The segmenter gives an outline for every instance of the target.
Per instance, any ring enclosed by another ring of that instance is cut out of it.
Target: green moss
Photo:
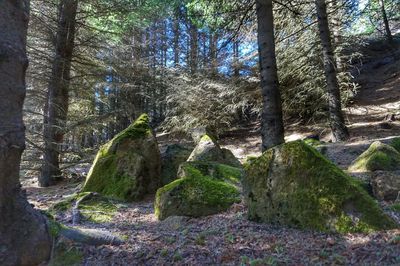
[[[392,210],[396,212],[399,212],[400,214],[400,203],[397,203],[390,206],[391,211]]]
[[[384,214],[377,204],[365,191],[359,182],[349,176],[313,148],[301,141],[288,143],[267,151],[258,159],[246,166],[245,188],[249,207],[249,218],[258,221],[286,224],[301,228],[310,228],[322,231],[336,231],[341,233],[352,232],[369,232],[375,230],[392,228],[396,226],[394,222]],[[278,157],[279,165],[275,165]]]
[[[106,196],[121,200],[126,200],[130,201],[140,199],[143,195],[144,191],[136,181],[137,176],[131,176],[126,169],[137,167],[141,165],[131,165],[135,163],[138,164],[143,161],[143,157],[134,150],[132,149],[127,149],[118,153],[116,151],[120,143],[127,139],[133,140],[138,138],[142,138],[151,135],[151,129],[149,126],[149,119],[147,115],[143,114],[132,124],[126,129],[118,134],[109,142],[101,147],[94,161],[82,190],[87,192],[92,191],[98,192]],[[136,173],[134,168],[131,173]]]
[[[60,234],[60,233],[64,226],[61,224],[52,219],[48,219],[48,224],[47,222],[49,232],[50,234],[53,238],[57,238]]]
[[[151,129],[149,125],[149,118],[147,114],[142,114],[139,118],[126,129],[118,134],[114,137],[113,142],[118,142],[126,138],[141,138],[151,133]]]
[[[216,139],[212,136],[208,134],[206,134],[202,136],[200,140],[200,142],[216,142]]]
[[[397,150],[399,153],[400,151],[400,137],[397,137],[395,138],[391,141],[390,146],[391,146]]]
[[[349,171],[372,171],[381,170],[388,171],[395,170],[399,169],[400,165],[400,153],[394,148],[388,145],[384,144],[380,142],[374,142],[368,149],[355,160],[349,168]]]
[[[315,139],[311,138],[306,138],[305,140],[304,138],[304,143],[313,147],[316,147],[322,144],[321,142]]]
[[[234,203],[240,201],[240,194],[237,188],[232,185],[200,174],[193,177],[181,178],[159,189],[156,194],[155,207],[155,214],[161,221],[169,216],[177,215],[190,216],[195,217],[212,214],[226,209]]]
[[[69,247],[67,244],[63,243],[58,243],[55,249],[55,251],[53,257],[49,263],[49,266],[66,266],[64,265],[72,266],[76,266],[80,265],[83,261],[83,254],[78,248],[74,247]]]
[[[181,164],[179,171],[179,177],[192,177],[207,176],[228,182],[232,184],[238,185],[244,173],[242,169],[223,164],[216,163],[212,162],[196,161],[194,162],[188,162]]]
[[[228,181],[235,184],[240,182],[244,174],[243,170],[239,168],[233,167],[227,165],[221,164],[217,164],[216,169],[217,171],[216,176],[218,179],[222,179],[226,181]]]
[[[79,208],[80,212],[83,218],[88,221],[96,223],[104,223],[111,222],[116,213],[118,209],[117,202],[111,199],[97,195],[95,195],[79,203]],[[83,197],[89,194],[91,192],[83,192],[72,196],[56,204],[50,208],[51,213],[64,212],[72,209],[75,202],[79,200]]]

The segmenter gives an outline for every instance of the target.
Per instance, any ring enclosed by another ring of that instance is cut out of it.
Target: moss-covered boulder
[[[400,170],[400,153],[396,149],[389,145],[377,141],[372,143],[368,149],[357,158],[353,161],[349,168],[349,171],[356,172],[376,171],[377,170],[387,171]]]
[[[375,230],[394,228],[395,224],[390,218],[385,215],[374,200],[361,188],[360,183],[346,174],[331,162],[321,155],[318,151],[301,141],[295,141],[278,146],[268,150],[259,158],[251,161],[245,167],[246,174],[243,180],[244,197],[248,208],[248,216],[250,220],[262,222],[281,224],[302,228],[307,228],[322,231],[331,231],[343,233],[350,232],[367,232]]]
[[[208,135],[204,135],[200,140],[188,159],[188,161],[196,161],[215,162],[224,164],[229,165],[235,167],[241,167],[241,163],[233,154],[230,150],[226,149],[222,149],[214,138]]]
[[[400,197],[400,171],[377,171],[373,173],[371,183],[374,196],[378,199],[381,200],[393,201]]]
[[[162,155],[162,161],[161,180],[163,185],[168,184],[176,179],[178,170],[180,165],[188,159],[194,148],[194,146],[182,144],[174,144],[167,146],[165,151]]]
[[[61,215],[68,213],[71,215],[73,214],[73,209],[76,207],[79,212],[79,219],[96,223],[104,223],[111,222],[121,205],[119,202],[102,196],[98,194],[90,192],[82,192],[70,196],[59,202],[58,202],[48,209],[51,214],[56,216]]]
[[[194,162],[186,162],[180,165],[178,172],[178,178],[189,177],[193,177],[195,178],[199,176],[209,176],[217,179],[223,181],[236,185],[239,185],[244,174],[243,168],[238,168],[223,164],[208,162],[196,161]]]
[[[132,201],[142,199],[144,195],[155,192],[161,183],[161,159],[158,144],[149,125],[149,120],[148,116],[144,114],[137,119],[134,123],[114,137],[111,141],[101,147],[90,170],[82,191],[91,191],[100,193],[104,195],[123,200]]]
[[[400,137],[395,137],[397,138],[392,139],[390,143],[390,147],[391,146],[397,150],[399,153],[400,151]]]
[[[155,203],[155,213],[158,219],[163,220],[171,216],[179,216],[200,217],[218,213],[227,210],[234,202],[240,202],[240,193],[235,186],[208,176],[199,175],[195,177],[180,178],[161,188],[157,191]]]

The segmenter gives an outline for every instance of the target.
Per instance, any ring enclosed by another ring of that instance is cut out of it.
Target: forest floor
[[[104,229],[122,237],[127,242],[119,246],[77,246],[83,253],[83,265],[275,265],[400,265],[400,230],[383,231],[370,234],[351,234],[343,235],[319,233],[251,222],[246,219],[246,207],[242,204],[235,204],[227,212],[198,219],[180,218],[168,219],[160,223],[154,215],[153,196],[141,202],[126,204],[119,208],[111,222],[99,223],[83,221],[80,227]],[[288,126],[287,140],[300,139],[310,134],[319,133],[326,142],[326,155],[338,165],[344,169],[375,140],[388,141],[400,133],[400,49],[383,49],[377,44],[371,43],[362,63],[359,67],[360,75],[356,78],[361,87],[352,104],[345,109],[351,135],[350,141],[345,143],[328,143],[329,135],[324,133],[325,124],[306,127]],[[35,179],[26,179],[22,181],[30,202],[37,208],[45,210],[53,204],[78,191],[82,184],[77,180],[70,180],[49,188],[38,188]],[[241,134],[221,140],[222,146],[231,149],[238,158],[243,160],[249,155],[260,155],[261,140],[256,130],[249,129]],[[67,214],[59,221],[68,226],[72,226],[72,216]],[[382,207],[386,208],[391,202],[381,202]],[[397,220],[399,215],[386,209]]]

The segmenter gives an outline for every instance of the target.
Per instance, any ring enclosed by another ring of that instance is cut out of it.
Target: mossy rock
[[[306,138],[302,141],[304,141],[304,143],[313,147],[317,147],[323,144],[322,142],[314,138]]]
[[[52,206],[49,210],[51,214],[58,214],[58,213],[71,211],[77,201],[81,200],[78,207],[82,219],[88,221],[96,223],[104,223],[111,222],[116,213],[121,205],[119,202],[109,198],[104,197],[98,194],[94,194],[87,197],[91,192],[83,192],[71,196],[59,202]]]
[[[181,144],[172,144],[167,147],[165,152],[162,156],[162,161],[161,180],[163,185],[168,184],[176,179],[178,170],[180,165],[188,159],[194,148],[194,146]]]
[[[240,162],[233,154],[230,150],[226,149],[221,149],[221,148],[214,138],[208,135],[204,135],[199,142],[189,157],[187,161],[196,161],[215,162],[224,164],[235,167],[242,167]]]
[[[376,171],[377,170],[387,171],[400,170],[400,153],[396,149],[389,145],[377,141],[372,143],[368,149],[357,158],[353,162],[349,168],[349,171],[358,172]]]
[[[395,137],[397,138],[392,139],[390,143],[390,147],[391,146],[397,150],[399,153],[400,151],[400,137]]]
[[[192,177],[195,178],[201,176],[209,176],[217,179],[223,181],[230,183],[234,185],[239,185],[244,174],[243,168],[238,168],[227,165],[217,163],[209,162],[196,161],[194,162],[186,162],[180,165],[178,172],[178,178]]]
[[[368,232],[376,230],[395,228],[397,224],[382,212],[377,204],[366,192],[361,186],[359,182],[349,176],[313,148],[301,141],[295,141],[278,146],[268,150],[256,160],[252,160],[245,168],[246,173],[243,182],[244,195],[248,210],[248,218],[255,221],[293,226],[298,228],[311,229],[319,231],[344,233],[351,232]]]
[[[155,203],[155,213],[158,219],[163,220],[171,216],[179,216],[200,217],[218,213],[227,210],[230,206],[236,202],[240,202],[240,193],[236,187],[232,185],[214,178],[200,175],[196,177],[190,177],[178,179],[171,183],[161,188],[157,191]]]
[[[198,144],[201,140],[204,135],[206,135],[210,137],[216,141],[217,139],[217,135],[215,131],[209,126],[202,126],[204,127],[199,127],[191,129],[190,131],[190,135],[195,143]]]
[[[148,116],[144,114],[126,129],[113,138],[110,142],[101,147],[89,172],[82,191],[88,191],[97,192],[107,196],[122,200],[133,201],[142,199],[146,194],[153,193],[161,186],[161,159],[158,144],[149,125],[149,120]]]
[[[394,201],[399,197],[400,193],[400,171],[375,171],[372,176],[371,183],[374,196],[379,200]]]
[[[83,252],[70,241],[62,238],[58,240],[57,240],[54,248],[53,255],[48,265],[51,266],[63,266],[67,265],[72,266],[77,266],[82,265],[84,257],[84,256]]]

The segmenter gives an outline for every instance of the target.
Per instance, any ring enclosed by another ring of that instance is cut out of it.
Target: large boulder
[[[354,160],[349,168],[349,171],[354,172],[361,172],[374,171],[378,170],[387,171],[400,170],[400,153],[396,149],[389,145],[377,141],[372,143],[370,147],[363,153],[359,157]]]
[[[262,222],[281,224],[302,228],[307,228],[322,231],[331,231],[343,233],[350,232],[369,232],[374,230],[394,228],[396,225],[389,217],[384,214],[377,204],[365,191],[360,185],[360,183],[346,174],[334,164],[321,155],[318,151],[301,141],[295,141],[278,146],[264,152],[262,156],[255,160],[251,160],[245,167],[246,174],[243,181],[245,202],[248,206],[248,216],[250,220]]]
[[[400,171],[395,171],[391,172],[385,171],[377,171],[373,173],[371,182],[372,186],[373,193],[376,198],[380,200],[384,200],[393,201],[400,197]]]
[[[175,180],[177,176],[177,173],[180,165],[188,159],[194,148],[194,147],[190,145],[180,144],[174,144],[167,146],[166,151],[162,155],[162,162],[161,179],[163,186]]]
[[[199,141],[197,145],[189,157],[187,161],[196,161],[215,162],[224,164],[229,165],[235,167],[242,167],[240,162],[233,154],[230,150],[226,149],[222,149],[217,142],[212,136],[207,135],[203,135],[203,137]]]
[[[240,202],[240,192],[235,186],[208,176],[199,175],[195,177],[180,178],[161,188],[157,191],[155,203],[155,214],[159,220],[163,220],[171,216],[179,216],[200,217],[218,213],[227,210],[230,206],[236,202]]]
[[[104,195],[123,200],[132,201],[142,199],[146,194],[155,192],[160,185],[161,167],[161,159],[158,144],[149,125],[149,120],[148,116],[144,114],[137,119],[134,123],[114,137],[111,141],[101,147],[88,174],[88,175],[82,191],[88,191],[97,192]]]

